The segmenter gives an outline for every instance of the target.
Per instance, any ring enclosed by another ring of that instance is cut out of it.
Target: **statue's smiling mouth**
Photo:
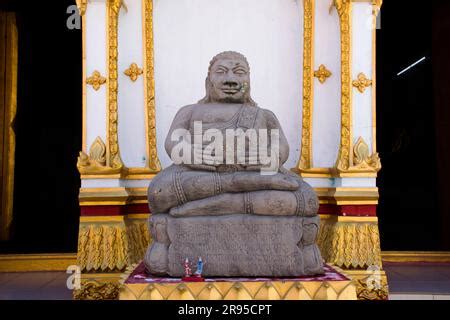
[[[221,91],[228,95],[233,95],[239,92],[241,90],[238,88],[222,88]]]

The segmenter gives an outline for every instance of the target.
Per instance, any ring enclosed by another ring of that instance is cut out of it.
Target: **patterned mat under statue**
[[[275,115],[270,111],[258,107],[250,96],[250,79],[248,62],[244,56],[235,52],[223,52],[214,57],[210,64],[206,84],[206,97],[196,104],[185,106],[176,115],[165,142],[165,147],[174,164],[160,172],[151,182],[148,191],[148,199],[151,212],[150,231],[153,240],[143,261],[151,274],[179,277],[184,275],[183,263],[186,258],[194,262],[201,256],[204,262],[203,277],[292,277],[323,274],[323,261],[315,241],[319,230],[318,199],[312,188],[297,175],[283,168],[289,154],[289,147],[282,129]]]

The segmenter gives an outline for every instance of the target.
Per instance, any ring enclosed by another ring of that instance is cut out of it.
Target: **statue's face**
[[[239,59],[220,59],[211,66],[209,78],[210,84],[210,94],[211,100],[215,102],[238,103],[245,103],[245,98],[249,96],[249,85],[250,81],[249,76],[249,70],[246,62]]]

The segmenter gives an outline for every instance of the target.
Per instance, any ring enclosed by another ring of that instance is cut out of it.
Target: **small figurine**
[[[185,275],[182,279],[182,281],[191,282],[203,282],[204,278],[201,276],[203,271],[203,262],[201,257],[199,257],[198,260],[197,265],[197,269],[194,275],[192,275],[192,270],[190,266],[190,263],[188,258],[185,259],[184,265]]]
[[[203,262],[201,257],[199,257],[198,260],[197,265],[197,269],[195,273],[196,278],[197,277],[201,277],[203,270]]]
[[[184,264],[185,278],[187,278],[191,276],[192,275],[192,271],[190,265],[189,259],[186,257]]]

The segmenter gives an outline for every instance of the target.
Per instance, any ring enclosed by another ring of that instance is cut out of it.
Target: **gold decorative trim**
[[[326,262],[342,268],[357,268],[366,269],[371,266],[382,267],[381,258],[380,239],[377,220],[358,219],[358,217],[347,217],[321,216],[321,223],[317,242],[320,248],[322,255]],[[354,221],[349,221],[342,218],[350,218]]]
[[[319,202],[322,204],[347,205],[377,205],[378,203],[379,195],[378,188],[347,188],[339,187],[337,188],[314,188],[319,198]]]
[[[76,253],[71,253],[67,254],[22,254],[0,255],[0,272],[25,272],[48,271],[66,271],[69,266],[76,265]]]
[[[80,17],[81,16],[84,16],[85,13],[87,8],[88,0],[76,0],[76,4],[78,8]]]
[[[354,80],[353,83],[352,83],[355,88],[357,88],[360,93],[364,93],[366,89],[367,88],[371,86],[372,86],[372,80],[367,79],[366,75],[363,73],[359,73],[357,77],[357,80]]]
[[[328,78],[332,76],[332,72],[327,69],[325,65],[321,64],[318,70],[314,72],[314,76],[318,79],[321,84],[324,84]]]
[[[153,0],[142,0],[143,23],[144,58],[145,56],[144,71],[144,75],[145,113],[147,148],[147,160],[146,167],[150,169],[151,173],[157,173],[161,170],[161,166],[157,150],[156,125],[155,96],[154,69],[154,56],[153,33]]]
[[[143,74],[143,70],[141,68],[140,69],[136,63],[131,63],[128,69],[125,70],[124,73],[126,75],[131,79],[131,81],[135,82],[139,76]]]
[[[122,188],[94,188],[96,189],[82,188],[80,189],[79,198],[79,204],[83,206],[88,205],[105,205],[105,202],[112,204],[119,205],[126,205],[130,194],[126,190],[123,186]]]
[[[354,147],[354,164],[355,168],[359,171],[374,171],[378,172],[381,168],[381,164],[378,153],[370,155],[369,152],[369,148],[362,137],[359,137]]]
[[[119,187],[115,188],[80,188],[79,199],[80,205],[87,206],[114,205],[137,204],[148,204],[147,195],[147,187],[135,188],[124,188]],[[330,187],[328,188],[313,188],[319,198],[320,204],[349,205],[377,205],[378,203],[379,195],[378,188],[357,188],[335,187]]]
[[[352,136],[351,123],[352,125],[352,99],[351,64],[351,46],[352,26],[351,22],[352,18],[352,9],[351,0],[333,0],[333,4],[336,8],[338,13],[340,22],[341,44],[341,134],[339,152],[335,167],[339,171],[347,171],[352,163],[352,156],[351,152]]]
[[[101,75],[99,71],[95,70],[92,74],[91,76],[86,79],[86,84],[91,85],[95,91],[98,91],[102,85],[106,83],[106,78]]]
[[[330,168],[312,168],[305,170],[301,170],[300,172],[298,168],[292,168],[291,171],[300,175],[304,178],[333,178],[332,169]]]
[[[122,271],[130,263],[129,254],[129,244],[124,223],[118,222],[103,222],[99,223],[91,222],[83,222],[81,219],[80,224],[78,246],[77,265],[84,271]]]
[[[137,204],[147,204],[147,187],[139,188],[131,188],[117,187],[115,188],[80,188],[79,195],[79,201],[80,205],[85,206],[114,205]]]
[[[373,14],[375,17],[378,16],[379,13],[381,9],[382,3],[383,5],[383,0],[372,0],[373,10]]]
[[[351,65],[352,27],[351,23],[352,17],[352,9],[351,0],[334,0],[333,4],[336,8],[340,18],[341,40],[341,137],[338,157],[333,172],[334,177],[345,177],[354,175],[371,177],[376,176],[377,172],[381,169],[381,163],[375,148],[370,156],[367,145],[361,137],[357,140],[355,147],[353,146],[352,121],[352,86],[357,87],[360,92],[364,92],[365,88],[372,84],[372,81],[367,79],[365,75],[360,73],[358,77],[358,81],[352,82],[351,75]],[[376,6],[381,4],[382,2],[378,0],[373,0],[372,4]],[[374,105],[375,100],[371,101]],[[375,132],[375,127],[372,131]]]
[[[141,216],[133,215],[128,215],[126,220],[127,232],[128,237],[131,245],[130,249],[133,263],[136,263],[142,260],[147,250],[148,246],[150,242],[150,237],[147,220],[148,220],[148,215],[139,215]]]
[[[147,225],[147,216],[143,215],[140,217],[133,216],[129,218],[121,216],[80,217],[80,225],[78,243],[77,264],[81,269],[82,272],[112,272],[123,271],[127,267],[143,259],[146,250],[150,242],[150,238]]]
[[[82,24],[82,82],[81,87],[82,85],[82,146],[81,151],[87,153],[87,85],[86,81],[87,79],[86,44],[86,16],[82,14],[81,18]]]
[[[295,170],[299,172],[310,169],[312,166],[312,124],[313,108],[314,64],[314,22],[315,0],[304,0],[304,37],[303,60],[303,96],[302,119],[302,138],[300,157]]]
[[[108,167],[114,168],[120,171],[124,166],[120,156],[118,141],[118,59],[118,15],[123,3],[123,0],[107,0],[107,63],[108,67],[107,90],[107,110],[106,114],[107,120],[107,130],[106,165]]]
[[[407,251],[385,251],[381,253],[382,261],[385,262],[401,263],[416,262],[441,263],[450,263],[450,252],[427,252],[419,251],[415,252]]]
[[[89,155],[80,150],[79,156],[77,162],[77,167],[83,179],[83,175],[92,175],[96,177],[99,175],[107,175],[116,174],[120,175],[122,168],[121,166],[115,167],[111,167],[107,165],[107,160],[106,156],[107,152],[107,147],[100,137],[97,137],[94,141],[90,148]]]
[[[265,281],[247,282],[243,281],[233,282],[196,282],[174,283],[128,284],[124,284],[120,289],[119,299],[122,300],[357,300],[356,287],[353,281],[349,280],[347,281]]]
[[[376,83],[377,74],[376,69],[376,43],[377,17],[381,9],[383,2],[382,0],[372,0],[373,10],[373,18],[372,16],[373,21],[372,42],[372,83],[373,81],[372,90],[372,153],[377,153],[376,125],[377,121],[376,116],[376,105],[377,101],[376,94],[377,96]]]
[[[0,108],[1,112],[0,117],[0,124],[2,140],[0,143],[0,151],[2,159],[0,165],[1,176],[0,183],[0,240],[6,240],[10,239],[13,216],[13,207],[15,160],[16,138],[14,127],[14,123],[17,111],[17,95],[18,61],[18,48],[19,38],[16,21],[16,17],[15,13],[7,12],[0,12],[2,20],[0,27],[0,32],[3,37],[0,44],[0,59],[2,59],[0,67],[3,74],[0,80],[0,89],[5,92],[1,97]]]

